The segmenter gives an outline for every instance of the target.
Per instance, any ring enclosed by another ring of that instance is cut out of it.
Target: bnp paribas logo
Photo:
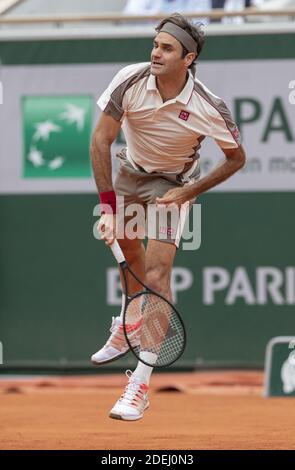
[[[89,153],[89,147],[92,125],[92,96],[36,96],[24,97],[22,101],[23,129],[24,142],[23,149],[23,177],[28,178],[83,178],[91,176]]]

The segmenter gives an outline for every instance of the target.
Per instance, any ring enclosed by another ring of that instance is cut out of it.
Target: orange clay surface
[[[153,374],[150,392],[150,409],[146,411],[143,419],[136,422],[127,422],[109,419],[108,412],[119,397],[126,382],[124,374],[81,377],[57,377],[21,378],[11,379],[0,377],[0,449],[103,449],[107,450],[122,449],[272,449],[295,449],[295,435],[293,431],[295,419],[295,398],[263,398],[263,376],[261,372],[232,372],[213,372]]]

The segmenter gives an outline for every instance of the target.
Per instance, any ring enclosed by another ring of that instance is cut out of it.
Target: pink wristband
[[[108,191],[104,192],[99,193],[102,212],[103,213],[109,214],[110,213],[115,214],[117,213],[116,206],[116,195],[114,191]]]

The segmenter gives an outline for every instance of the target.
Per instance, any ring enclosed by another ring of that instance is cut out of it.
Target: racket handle
[[[114,241],[110,247],[118,263],[120,264],[124,262],[125,262],[125,258],[123,253],[116,239]]]

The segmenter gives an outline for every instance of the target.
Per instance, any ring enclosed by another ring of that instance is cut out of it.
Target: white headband
[[[193,38],[184,30],[180,27],[170,22],[166,22],[159,32],[164,32],[168,33],[173,36],[186,48],[188,52],[193,52],[197,54],[197,44]]]

